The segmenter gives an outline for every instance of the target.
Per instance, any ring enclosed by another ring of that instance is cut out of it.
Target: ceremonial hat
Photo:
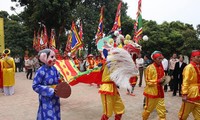
[[[191,57],[200,56],[200,50],[193,50],[191,54]]]
[[[11,51],[9,49],[5,49],[3,52],[4,55],[9,55]]]
[[[159,51],[155,51],[151,54],[151,58],[154,60],[159,57],[163,57],[162,53]]]

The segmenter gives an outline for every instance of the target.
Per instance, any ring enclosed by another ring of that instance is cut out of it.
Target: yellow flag
[[[5,48],[4,41],[4,23],[3,18],[0,18],[0,53],[2,53]]]

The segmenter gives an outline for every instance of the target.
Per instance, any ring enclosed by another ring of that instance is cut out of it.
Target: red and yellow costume
[[[151,112],[156,108],[158,115],[160,119],[161,120],[165,120],[166,116],[166,110],[164,102],[164,92],[163,88],[160,83],[160,81],[164,76],[164,70],[161,63],[160,65],[159,65],[154,62],[146,68],[145,77],[146,82],[146,86],[143,93],[146,98],[146,101],[144,110],[142,115],[143,119],[143,120],[147,120]]]
[[[116,84],[112,81],[110,79],[110,73],[107,66],[104,66],[104,68],[102,76],[102,81],[99,91],[100,95],[101,93],[101,97],[103,108],[103,115],[101,120],[107,120],[108,118],[112,116],[113,112],[115,113],[115,117],[116,119],[114,120],[120,120],[121,116],[124,112],[125,108],[118,91],[117,88]]]
[[[189,64],[184,68],[183,73],[182,93],[182,95],[187,97],[187,101],[188,100],[192,102],[195,102],[200,104],[200,68],[199,64],[196,63],[192,61],[191,60],[190,64]],[[200,106],[198,105],[193,104],[188,102],[183,101],[181,108],[179,112],[179,119],[182,120],[186,120],[188,116],[192,111],[194,118],[194,119],[198,120],[200,117]],[[200,56],[200,51],[196,51],[192,53],[192,57],[196,56]]]

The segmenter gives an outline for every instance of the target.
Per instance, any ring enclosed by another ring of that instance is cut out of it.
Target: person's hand
[[[54,93],[56,96],[57,92],[57,89],[54,89]]]
[[[162,84],[164,81],[164,77],[163,77],[157,81],[159,82],[157,83]]]
[[[182,101],[186,101],[187,99],[187,95],[182,95]]]

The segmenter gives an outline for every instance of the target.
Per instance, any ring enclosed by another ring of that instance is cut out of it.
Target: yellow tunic
[[[187,95],[187,99],[191,101],[195,101],[198,105],[200,102],[200,91],[199,93],[200,87],[200,67],[195,64],[197,63],[192,62],[186,66],[183,71],[183,78],[182,89],[182,93],[183,95]],[[200,116],[200,106],[195,104],[193,104],[186,102],[183,101],[182,104],[181,108],[179,112],[179,119],[182,120],[187,120],[188,117],[191,112],[192,112],[193,115],[195,120],[199,120]]]
[[[114,82],[110,80],[110,73],[107,66],[106,65],[102,67],[104,67],[104,69],[102,77],[102,85],[100,86],[99,93],[103,94],[107,94],[114,95],[114,92],[117,91],[117,88]]]
[[[194,67],[191,63],[189,64],[184,68],[183,73],[183,78],[182,89],[182,93],[183,95],[187,95],[187,99],[194,101],[199,100],[200,100],[200,77],[198,81],[198,75],[197,73],[198,71],[200,76],[200,69],[199,67],[195,67],[197,68],[197,72]],[[196,65],[195,62],[194,64]]]
[[[150,65],[146,68],[145,73],[146,86],[144,90],[144,94],[146,97],[153,98],[163,98],[164,96],[164,94],[162,86],[158,83],[159,79],[161,79],[164,75],[164,71],[162,66],[159,66],[154,63]]]
[[[8,86],[13,86],[15,83],[15,63],[13,58],[11,57],[6,57],[2,59],[3,74],[3,86],[10,87]]]

